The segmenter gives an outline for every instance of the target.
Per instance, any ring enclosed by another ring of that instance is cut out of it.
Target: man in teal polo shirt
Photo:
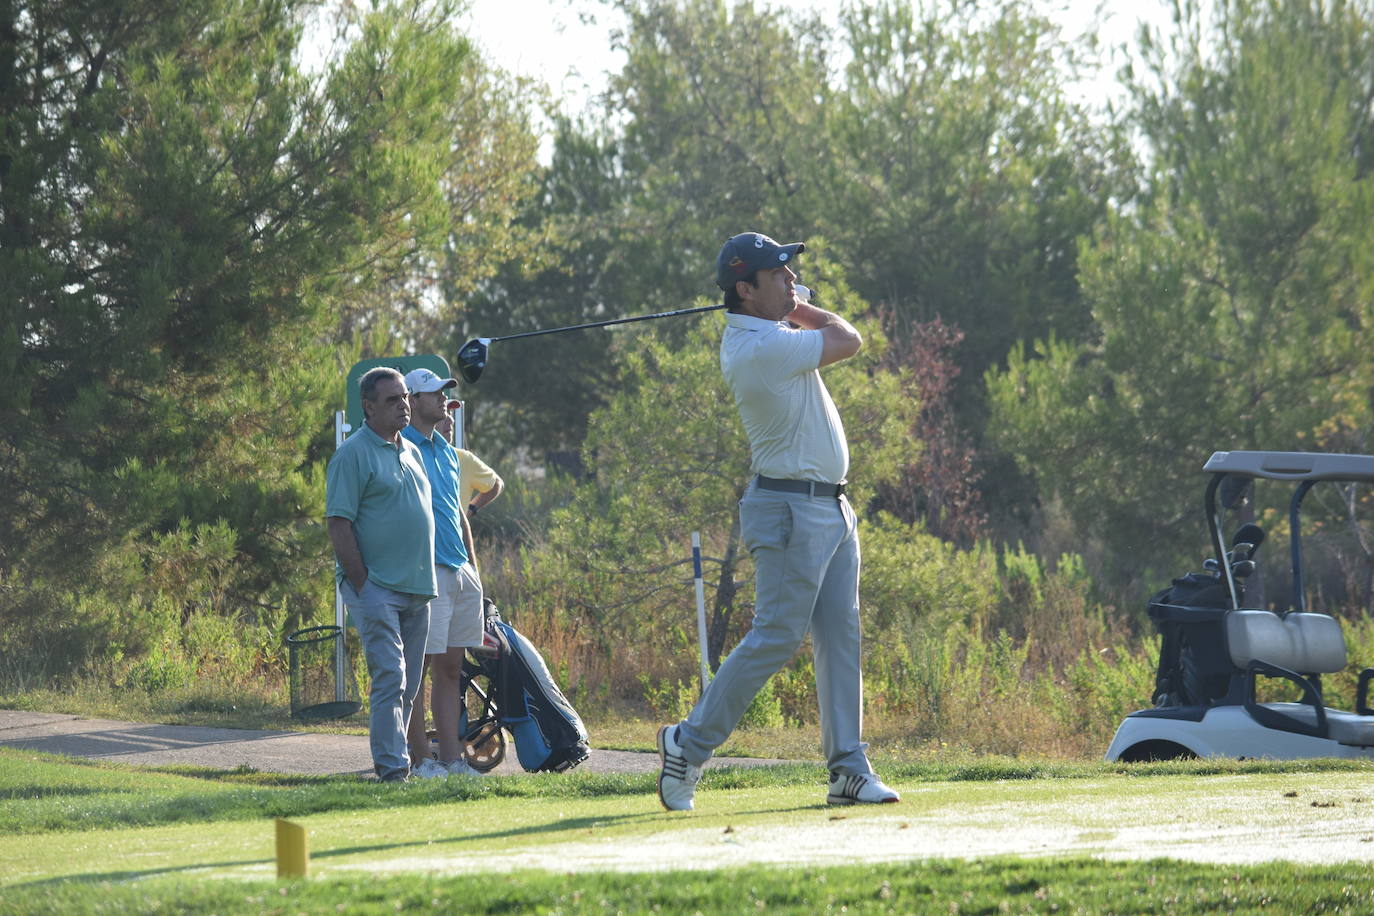
[[[434,524],[428,480],[419,451],[399,433],[409,422],[408,392],[399,371],[380,367],[365,373],[359,383],[365,422],[338,448],[327,469],[326,516],[329,536],[337,558],[336,573],[345,602],[359,632],[370,675],[370,740],[375,772],[384,781],[404,781],[411,771],[405,732],[418,688],[429,624],[429,600],[437,594],[434,566]]]

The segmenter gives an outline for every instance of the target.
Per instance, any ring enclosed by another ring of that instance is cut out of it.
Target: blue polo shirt
[[[463,540],[459,513],[463,510],[458,500],[460,469],[456,451],[442,436],[431,431],[430,437],[424,437],[412,425],[402,429],[402,436],[419,450],[428,479],[435,530],[434,563],[457,569],[467,562],[468,558]]]
[[[431,597],[437,595],[433,560],[434,526],[427,475],[418,450],[403,438],[398,445],[382,439],[364,423],[345,440],[328,463],[325,517],[338,517],[351,521],[369,580],[392,591]],[[343,572],[336,562],[336,577],[342,582]]]

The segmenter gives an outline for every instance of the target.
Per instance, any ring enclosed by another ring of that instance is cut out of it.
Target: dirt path
[[[0,746],[18,748],[144,766],[191,765],[224,768],[244,766],[267,772],[324,774],[349,773],[372,775],[372,765],[366,736],[162,725],[82,718],[71,715],[0,710]],[[607,773],[655,773],[659,765],[657,754],[597,749],[578,769]],[[773,764],[779,760],[720,757],[710,762],[709,766],[743,766]],[[493,772],[504,774],[522,772],[511,745],[507,757]]]

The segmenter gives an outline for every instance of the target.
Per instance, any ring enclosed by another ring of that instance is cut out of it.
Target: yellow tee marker
[[[286,820],[278,818],[275,822],[277,871],[278,878],[290,878],[307,877],[309,872],[309,855],[307,833],[304,827]]]

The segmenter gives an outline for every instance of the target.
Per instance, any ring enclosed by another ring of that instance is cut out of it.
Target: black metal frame
[[[1368,695],[1370,683],[1374,680],[1374,667],[1363,669],[1358,676],[1356,694],[1356,713],[1360,715],[1374,715],[1374,709],[1368,705]]]
[[[459,679],[459,696],[464,699],[459,722],[459,737],[470,765],[482,772],[495,768],[504,759],[507,741],[499,722],[499,708],[490,685],[494,673],[489,671],[483,660],[469,655],[464,660]],[[473,716],[471,704],[466,699],[474,695],[480,703],[480,714]]]
[[[1258,660],[1252,660],[1242,676],[1246,686],[1244,709],[1259,723],[1269,728],[1322,738],[1329,738],[1326,712],[1319,683],[1294,671]],[[1256,674],[1288,680],[1299,686],[1303,691],[1302,703],[1314,707],[1316,724],[1312,725],[1259,703],[1256,698]]]

